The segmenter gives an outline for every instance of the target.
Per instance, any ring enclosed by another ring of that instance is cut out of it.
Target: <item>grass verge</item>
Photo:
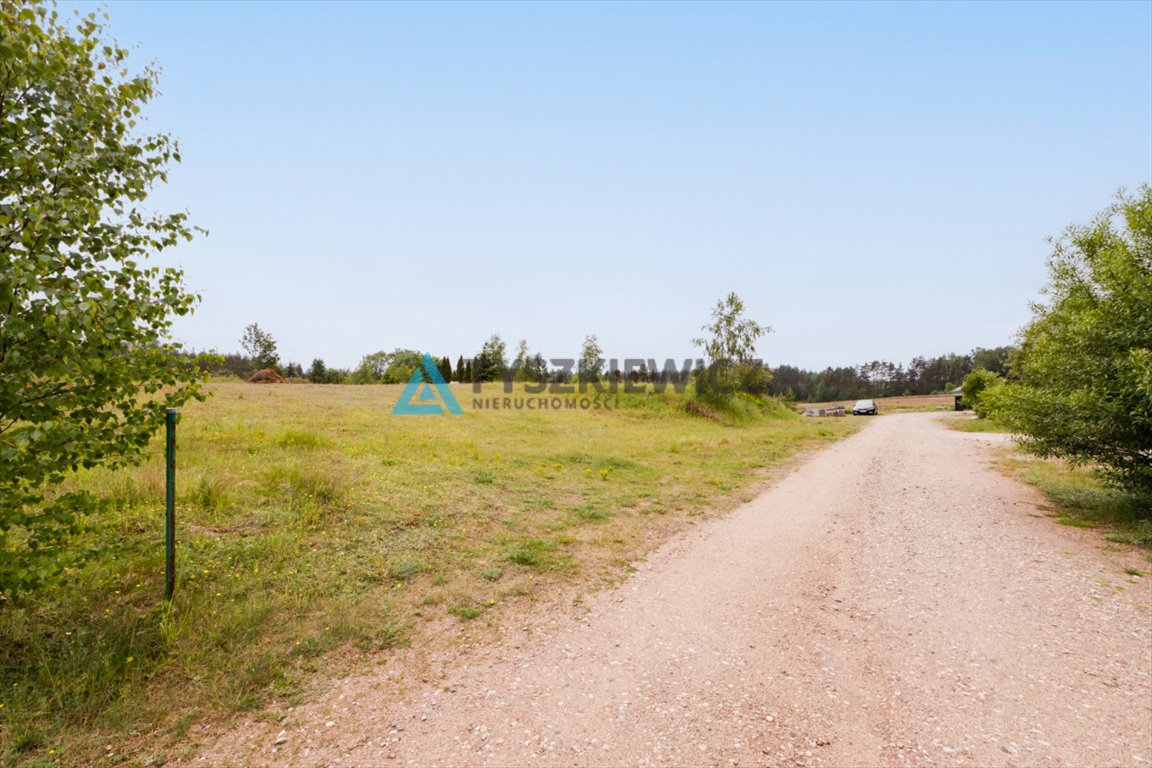
[[[997,464],[1007,473],[1036,487],[1052,505],[1058,523],[1072,527],[1104,529],[1104,538],[1112,542],[1152,550],[1152,501],[1117,488],[1105,482],[1093,468],[1073,466],[1061,459],[1044,459],[1015,450]],[[949,427],[958,431],[981,433],[1009,433],[1009,429],[994,419],[950,419],[946,422]],[[1152,563],[1152,552],[1146,556]]]
[[[1148,500],[1116,488],[1104,482],[1092,468],[1070,466],[1067,462],[1056,459],[1046,459],[1016,454],[999,463],[1008,473],[1036,487],[1052,505],[1058,523],[1072,527],[1101,529],[1106,540],[1152,550],[1152,506]],[[1146,557],[1152,563],[1152,551]]]
[[[1007,433],[1011,431],[1003,424],[993,419],[983,418],[972,418],[962,418],[950,419],[946,422],[950,428],[959,431],[973,433]]]
[[[437,417],[391,416],[401,387],[301,386],[216,383],[212,399],[185,408],[179,428],[179,584],[171,605],[159,599],[163,589],[163,461],[158,440],[144,466],[124,472],[84,472],[69,482],[97,491],[111,507],[74,546],[91,554],[61,585],[0,610],[0,763],[21,765],[160,764],[180,755],[192,724],[307,696],[307,683],[338,659],[344,672],[404,644],[421,644],[447,627],[502,620],[558,586],[589,587],[622,579],[631,562],[704,513],[736,507],[768,469],[800,451],[851,433],[863,420],[801,418],[772,402],[743,400],[726,407],[705,407],[669,392],[621,395],[619,408],[551,411],[473,410],[470,390],[455,387],[466,414]],[[490,386],[481,396],[504,395]]]

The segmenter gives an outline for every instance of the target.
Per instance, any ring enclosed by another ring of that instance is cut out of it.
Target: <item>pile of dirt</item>
[[[248,378],[248,383],[283,383],[283,379],[275,369],[269,368],[258,370]]]

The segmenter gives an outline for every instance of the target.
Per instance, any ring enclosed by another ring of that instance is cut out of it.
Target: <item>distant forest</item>
[[[820,371],[808,371],[788,364],[773,367],[766,394],[800,402],[820,402],[878,397],[937,394],[957,388],[974,368],[981,368],[1006,377],[1013,347],[1003,346],[990,349],[977,348],[966,354],[949,354],[933,357],[917,356],[907,365],[885,361],[874,361],[852,366],[830,367]],[[380,352],[365,356],[360,365],[352,370],[329,368],[318,358],[307,370],[296,363],[281,364],[274,352],[275,343],[267,336],[268,347],[262,353],[216,355],[212,362],[203,361],[200,366],[212,374],[248,378],[258,369],[271,367],[288,381],[355,384],[404,383],[419,364],[421,353],[411,350],[398,349],[391,353]],[[445,381],[471,382],[475,376],[483,380],[498,378],[497,373],[479,374],[479,369],[508,370],[508,362],[502,342],[495,336],[472,358],[459,357],[454,367],[447,356],[435,358]],[[541,355],[527,355],[527,345],[522,342],[516,362],[534,373],[526,380],[562,380],[566,374],[549,368]],[[660,375],[645,371],[633,379],[650,380]],[[494,356],[491,366],[480,366],[481,361]],[[473,362],[479,366],[474,374]]]
[[[961,385],[965,377],[975,368],[982,368],[1003,377],[1008,373],[1009,359],[1014,348],[1005,346],[991,349],[978,348],[967,354],[949,354],[931,358],[917,356],[906,366],[886,361],[874,361],[856,366],[829,368],[816,372],[785,365],[774,367],[769,394],[802,402],[822,402],[864,398],[932,394],[946,392]]]

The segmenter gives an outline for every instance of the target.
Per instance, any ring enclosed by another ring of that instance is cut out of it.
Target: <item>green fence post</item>
[[[176,491],[176,426],[178,414],[176,409],[169,408],[166,412],[166,540],[165,599],[170,600],[174,594],[176,561],[175,554],[175,513]]]

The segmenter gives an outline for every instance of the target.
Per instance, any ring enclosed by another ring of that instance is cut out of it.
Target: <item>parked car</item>
[[[855,415],[878,415],[878,408],[876,402],[870,399],[865,399],[863,400],[858,400],[853,407],[852,412]]]

